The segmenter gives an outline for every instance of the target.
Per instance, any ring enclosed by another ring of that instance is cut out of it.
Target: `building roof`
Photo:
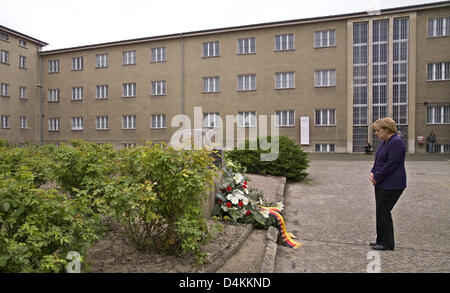
[[[151,41],[172,39],[183,38],[202,35],[206,35],[220,33],[238,31],[242,31],[256,29],[285,26],[309,23],[356,18],[364,17],[374,15],[384,15],[396,13],[416,11],[450,6],[450,1],[441,1],[443,2],[438,2],[423,4],[398,7],[371,11],[367,11],[336,15],[324,16],[309,18],[297,19],[246,25],[202,30],[155,36],[117,41],[102,43],[80,46],[45,51],[41,51],[39,55],[46,55],[69,52],[79,51],[107,47],[125,45],[148,42]]]
[[[50,44],[47,43],[42,41],[35,38],[31,37],[27,35],[16,31],[7,27],[0,25],[0,31],[3,31],[9,34],[11,34],[23,39],[33,42],[42,46],[46,46]]]

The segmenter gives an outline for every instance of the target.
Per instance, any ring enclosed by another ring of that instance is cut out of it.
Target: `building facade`
[[[0,111],[2,122],[0,137],[18,143],[57,143],[80,139],[126,147],[151,141],[168,143],[181,124],[175,123],[177,115],[186,114],[192,122],[189,128],[213,128],[225,137],[231,133],[233,143],[238,140],[237,132],[244,131],[248,137],[259,130],[261,116],[272,115],[281,135],[288,135],[309,152],[362,152],[367,142],[379,145],[371,127],[372,122],[381,117],[392,117],[398,125],[410,153],[426,152],[423,142],[432,130],[437,134],[436,151],[450,153],[450,1],[437,3],[342,15],[259,24],[176,34],[47,51],[40,50],[46,43],[2,27],[0,77],[2,88]],[[22,38],[27,41],[26,49],[19,43]],[[26,70],[21,55],[26,57]],[[193,119],[200,116],[200,124]]]

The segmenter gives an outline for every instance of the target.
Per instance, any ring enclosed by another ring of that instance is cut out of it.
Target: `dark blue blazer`
[[[406,183],[405,156],[406,150],[404,140],[396,134],[395,134],[386,141],[381,142],[376,152],[374,165],[371,171],[374,175],[374,179],[376,180],[376,187],[388,190],[402,190],[406,188]]]

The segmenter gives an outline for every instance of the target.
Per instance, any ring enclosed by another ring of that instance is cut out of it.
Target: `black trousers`
[[[395,245],[394,238],[394,231],[392,218],[391,211],[401,195],[404,190],[387,190],[375,187],[376,211],[376,228],[377,236],[376,243],[384,246],[388,248],[394,249]]]

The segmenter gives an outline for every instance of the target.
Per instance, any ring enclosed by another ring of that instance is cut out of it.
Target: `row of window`
[[[5,33],[1,32],[0,33],[0,40],[3,40],[8,42],[9,40],[9,35]],[[23,39],[19,39],[18,41],[18,45],[22,47],[27,47],[27,42],[24,40]]]
[[[327,109],[325,110],[315,110],[315,126],[336,126],[336,117],[334,109]],[[277,126],[295,126],[295,117],[294,110],[280,110],[275,112],[276,119],[274,124]],[[249,111],[247,112],[238,112],[238,127],[256,127],[256,111]],[[223,123],[219,113],[217,111],[212,113],[204,113],[203,127],[221,127]],[[159,129],[166,128],[166,114],[153,114],[151,117],[151,129]],[[136,115],[122,115],[122,129],[136,129]],[[96,130],[105,130],[109,129],[108,121],[108,116],[96,116]],[[60,118],[58,117],[48,118],[48,131],[60,131]],[[83,117],[72,117],[72,130],[84,130],[84,121]],[[1,128],[10,128],[10,115],[1,115]],[[20,129],[27,129],[28,127],[27,117],[21,115],[20,120]]]
[[[10,64],[9,61],[9,51],[4,50],[0,50],[0,63],[6,64]],[[25,56],[19,55],[18,66],[22,69],[27,69],[27,57]]]
[[[326,30],[324,31],[316,31],[314,44],[315,48],[330,47],[335,46],[335,30]],[[275,51],[285,51],[294,50],[294,34],[283,34],[281,35],[276,35],[274,43]],[[256,41],[255,37],[239,39],[237,40],[238,47],[238,54],[252,54],[256,53]],[[219,41],[203,42],[202,53],[202,57],[216,57],[220,56]],[[167,61],[166,47],[151,48],[151,62],[163,62]],[[137,61],[136,50],[131,50],[122,52],[122,65],[135,65]],[[105,53],[96,55],[96,68],[108,67],[109,63],[108,59],[109,55]],[[84,65],[83,56],[72,57],[72,70],[76,71],[84,69]],[[56,73],[60,71],[60,63],[59,58],[55,60],[49,60],[48,73]]]

